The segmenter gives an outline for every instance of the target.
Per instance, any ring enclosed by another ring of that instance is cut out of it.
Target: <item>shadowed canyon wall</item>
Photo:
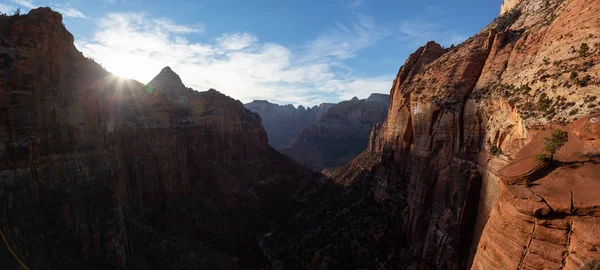
[[[330,217],[328,206],[321,206],[297,216],[300,224],[334,223],[344,229],[336,241],[348,241],[344,244],[311,243],[282,233],[273,240],[296,245],[299,250],[312,250],[306,255],[290,256],[282,255],[279,262],[313,261],[316,265],[347,265],[388,269],[411,268],[464,269],[576,269],[599,255],[597,246],[599,218],[596,209],[599,205],[597,184],[600,179],[600,170],[597,166],[598,117],[589,114],[598,111],[600,90],[597,64],[600,59],[600,2],[579,0],[564,1],[523,0],[506,2],[502,9],[502,15],[475,35],[456,47],[444,48],[431,41],[408,57],[392,85],[387,120],[373,129],[367,150],[332,174],[336,181],[348,187],[347,197],[357,192],[373,198],[377,207],[371,207],[357,198],[336,198],[351,205],[338,207],[338,214]],[[569,142],[551,165],[544,167],[534,162],[534,156],[542,152],[541,139],[557,127],[569,132]],[[504,179],[500,169],[513,170],[514,166],[525,173],[507,178],[526,177],[528,187]],[[395,220],[386,220],[372,214],[384,208]],[[396,249],[375,252],[377,244]],[[352,221],[363,217],[372,222],[357,224]],[[373,238],[362,238],[355,230],[366,232]],[[327,228],[310,231],[326,235]],[[355,212],[354,205],[361,205],[361,215]],[[396,231],[384,230],[392,225]],[[377,263],[366,262],[376,257]]]
[[[328,111],[318,118],[316,122],[300,130],[293,140],[282,152],[294,159],[304,166],[320,170],[331,169],[346,163],[356,156],[366,148],[372,127],[385,120],[389,101],[388,95],[378,94],[372,94],[366,99],[361,100],[357,98],[339,103],[332,107]]]
[[[295,108],[292,104],[283,106],[271,103],[265,100],[254,100],[252,103],[243,104],[246,108],[260,115],[269,138],[269,144],[278,150],[284,149],[291,143],[300,130],[312,124],[331,108],[336,105],[331,103],[323,103],[318,106],[304,108],[302,105]]]
[[[183,269],[216,268],[231,269],[240,264],[250,267],[262,267],[266,262],[254,238],[268,228],[268,221],[294,206],[301,197],[296,191],[320,177],[270,148],[259,116],[244,108],[241,103],[214,90],[197,92],[185,87],[170,68],[164,68],[151,86],[114,76],[76,50],[72,35],[64,28],[61,15],[47,8],[39,8],[19,16],[0,16],[0,226],[14,252],[32,269]],[[2,244],[0,259],[3,269],[19,269],[17,263]]]

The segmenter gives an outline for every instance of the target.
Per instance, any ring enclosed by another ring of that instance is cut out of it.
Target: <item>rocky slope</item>
[[[269,139],[269,144],[279,151],[289,145],[300,130],[314,123],[335,104],[327,103],[323,103],[318,106],[308,107],[299,106],[296,108],[292,105],[287,105],[283,106],[269,102],[265,100],[254,100],[252,103],[243,104],[246,108],[260,115]]]
[[[269,229],[269,223],[291,211],[318,183],[314,181],[320,177],[270,148],[259,116],[245,109],[242,104],[214,90],[195,92],[187,88],[169,68],[165,68],[149,86],[134,81],[115,77],[76,50],[72,35],[64,28],[61,15],[46,8],[37,8],[22,16],[0,16],[0,227],[10,246],[0,245],[1,269],[20,269],[9,248],[31,269],[204,269],[261,268],[267,263],[255,239]]]
[[[390,95],[390,109],[386,121],[373,129],[368,150],[332,173],[336,181],[348,186],[341,197],[333,197],[339,207],[333,210],[329,205],[318,205],[297,215],[297,222],[313,229],[306,231],[284,228],[272,238],[274,245],[287,249],[288,253],[280,253],[276,263],[291,266],[390,269],[409,268],[466,269],[576,269],[599,255],[597,248],[599,220],[597,214],[600,173],[595,156],[599,150],[596,118],[587,116],[598,109],[600,90],[597,77],[600,57],[600,2],[584,0],[507,0],[499,17],[477,34],[456,47],[445,49],[431,41],[409,56],[393,84]],[[538,175],[531,189],[501,181],[501,169],[525,156],[530,158],[539,153],[539,139],[556,126],[566,130],[570,137],[569,157],[558,161],[575,164],[560,167],[545,175]],[[380,217],[379,209],[386,209],[390,216]],[[326,240],[321,240],[313,235],[322,235]]]
[[[530,131],[536,133],[532,140],[518,152],[513,162],[499,171],[501,182],[499,190],[499,203],[495,205],[477,248],[473,269],[505,268],[510,269],[580,269],[584,263],[600,256],[597,248],[600,244],[600,200],[600,149],[597,141],[600,137],[600,113],[579,120],[563,128],[569,131],[569,142],[555,154],[556,162],[545,168],[538,168],[536,173],[518,175],[520,171],[534,167],[522,161],[530,157],[531,153],[538,153],[542,151],[542,138],[549,136],[551,130]],[[529,182],[531,187],[522,184],[523,180]],[[509,181],[516,178],[520,180],[516,183]]]
[[[334,106],[319,118],[317,122],[301,130],[286,149],[281,151],[305,166],[319,170],[336,167],[349,161],[366,148],[371,128],[385,119],[389,102],[388,95],[378,94],[372,94],[366,99],[360,100],[356,97],[351,100],[342,102]]]

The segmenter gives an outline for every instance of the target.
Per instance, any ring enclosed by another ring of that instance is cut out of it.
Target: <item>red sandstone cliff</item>
[[[476,269],[553,268],[575,269],[590,259],[600,256],[596,250],[598,218],[594,209],[600,205],[596,184],[600,179],[600,170],[594,163],[572,169],[571,177],[565,174],[568,169],[558,169],[538,182],[530,191],[525,188],[508,186],[500,181],[499,170],[522,155],[534,156],[539,151],[527,147],[540,137],[539,130],[561,127],[569,132],[575,141],[585,141],[576,135],[579,131],[574,125],[564,125],[597,110],[600,93],[597,74],[600,57],[600,2],[584,0],[557,1],[522,0],[507,2],[501,16],[477,34],[455,48],[443,49],[432,41],[411,55],[400,70],[390,93],[390,110],[386,121],[373,130],[369,150],[335,172],[336,181],[349,185],[364,178],[370,179],[374,196],[380,202],[400,200],[406,203],[402,229],[408,242],[408,250],[414,257],[410,261],[418,267],[432,267],[446,269],[463,269],[472,266]],[[582,211],[571,212],[569,194],[579,189]],[[557,197],[555,204],[548,202],[553,210],[545,209],[538,196],[530,195],[543,190],[548,198]],[[599,151],[596,144],[589,144],[578,155],[593,155]],[[580,234],[571,233],[571,225],[579,228]],[[596,140],[597,134],[590,134],[587,139]]]

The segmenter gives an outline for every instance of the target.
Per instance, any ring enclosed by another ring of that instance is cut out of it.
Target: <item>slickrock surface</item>
[[[388,95],[378,94],[371,94],[367,99],[361,100],[357,98],[339,103],[331,108],[319,118],[317,122],[301,130],[286,149],[281,151],[305,166],[320,170],[339,166],[349,161],[366,148],[372,127],[385,120],[389,103]]]
[[[303,197],[302,191],[310,192],[318,176],[270,148],[259,116],[245,109],[241,103],[214,90],[199,93],[187,88],[169,68],[165,68],[152,83],[153,87],[113,76],[93,61],[85,58],[73,45],[73,36],[63,27],[61,15],[47,8],[37,8],[22,16],[0,16],[0,226],[12,248],[30,269],[232,269],[238,267],[259,268],[268,263],[255,239],[269,229],[269,222],[286,215]],[[0,264],[2,269],[20,269],[3,243],[0,247]]]
[[[500,193],[500,201],[493,210],[478,246],[473,268],[478,269],[512,269],[516,268],[531,269],[580,269],[583,263],[599,257],[600,253],[597,249],[600,242],[600,148],[594,147],[594,141],[600,138],[600,122],[594,122],[600,114],[581,119],[566,127],[569,132],[569,142],[557,152],[555,158],[559,163],[553,166],[549,172],[532,179],[532,187],[529,189],[520,185],[501,184]],[[530,155],[542,149],[542,138],[548,137],[551,131],[547,130],[539,133],[518,155]]]
[[[300,130],[314,123],[335,104],[327,103],[323,103],[318,106],[308,107],[299,106],[296,108],[292,105],[286,105],[284,106],[272,103],[265,100],[254,100],[252,103],[243,104],[246,108],[260,115],[265,129],[268,135],[270,145],[279,151],[289,145]]]

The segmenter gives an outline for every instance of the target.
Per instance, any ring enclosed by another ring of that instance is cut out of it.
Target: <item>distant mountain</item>
[[[268,135],[270,145],[279,150],[287,147],[300,130],[308,126],[313,123],[322,115],[335,105],[331,103],[323,103],[318,106],[308,107],[299,106],[296,108],[292,105],[280,105],[269,102],[265,100],[255,100],[252,102],[243,105],[248,109],[261,115],[263,125]]]
[[[160,92],[165,94],[166,98],[170,100],[177,107],[187,106],[192,98],[199,96],[199,92],[196,91],[191,88],[185,86],[182,81],[178,74],[177,74],[168,66],[162,69],[147,85],[155,89],[160,89]]]
[[[339,166],[351,160],[367,147],[372,128],[377,124],[385,120],[388,109],[389,96],[384,94],[372,94],[366,99],[360,100],[356,97],[351,100],[342,102],[334,106],[319,118],[316,122],[301,130],[287,148],[281,151],[307,167],[320,170]]]

